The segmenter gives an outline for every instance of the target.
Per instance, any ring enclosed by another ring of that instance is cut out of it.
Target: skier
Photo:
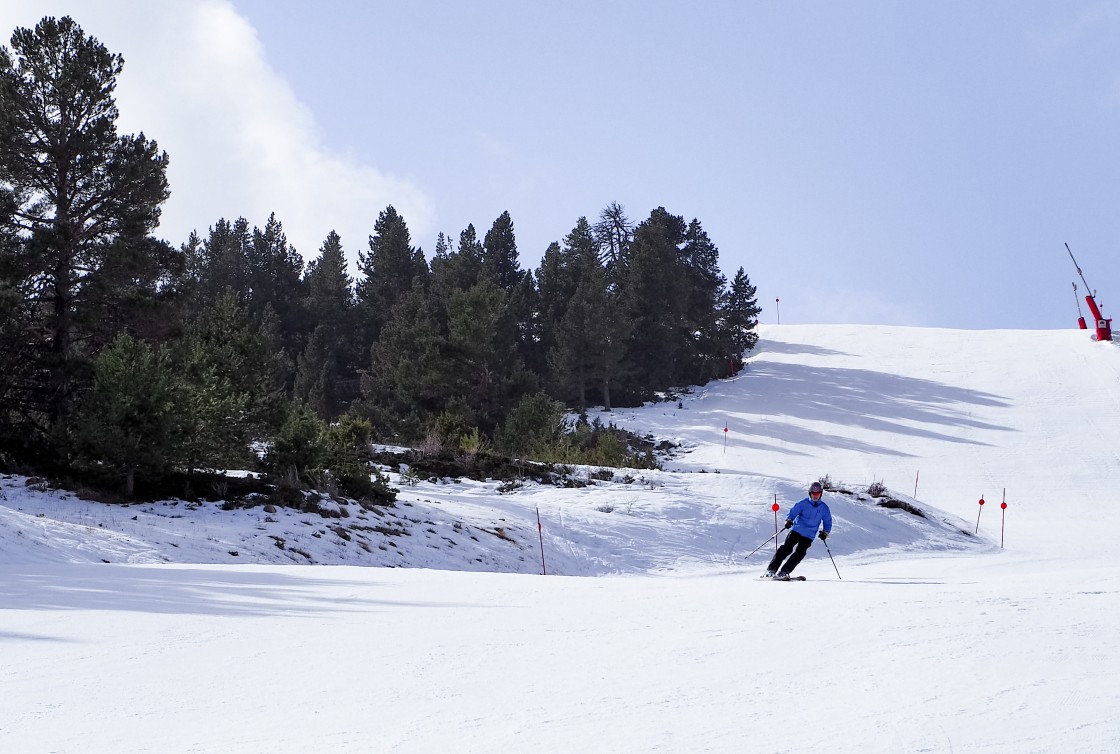
[[[809,496],[796,503],[787,515],[785,529],[792,529],[768,566],[765,578],[789,579],[791,571],[801,562],[812,543],[815,534],[825,541],[832,528],[832,518],[828,505],[822,501],[823,488],[819,482],[813,482],[809,489]],[[817,533],[823,522],[823,530]]]

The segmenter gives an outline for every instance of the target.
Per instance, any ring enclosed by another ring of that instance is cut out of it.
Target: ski
[[[798,575],[798,576],[777,577],[779,576],[770,577],[772,581],[805,581],[806,577]]]

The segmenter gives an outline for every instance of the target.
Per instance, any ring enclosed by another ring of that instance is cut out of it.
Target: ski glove
[[[787,529],[791,528],[793,524],[792,520],[787,519],[785,523],[785,524],[784,528]]]
[[[819,537],[822,541],[826,540],[828,536],[828,532],[821,530],[818,535]]]

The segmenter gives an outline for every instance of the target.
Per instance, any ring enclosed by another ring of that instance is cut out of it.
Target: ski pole
[[[825,546],[831,561],[837,574],[839,580],[842,580],[839,573],[838,569],[836,566],[835,561],[833,557],[827,544],[827,541],[822,539],[822,542]]]
[[[775,539],[784,529],[783,529],[776,532],[746,556],[743,558],[745,559],[750,557],[761,549],[771,541]]]

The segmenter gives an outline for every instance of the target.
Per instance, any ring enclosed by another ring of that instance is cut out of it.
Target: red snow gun
[[[1085,300],[1095,320],[1096,330],[1096,340],[1101,341],[1112,341],[1111,319],[1104,318],[1095,299],[1096,291],[1085,294]],[[1077,272],[1085,286],[1087,291],[1092,291],[1085,279],[1067,243],[1065,245]],[[1088,329],[1084,317],[1080,315],[1078,321],[1081,329]],[[1074,282],[1075,300],[1077,287]],[[1079,303],[1078,305],[1079,316],[1081,313]]]

